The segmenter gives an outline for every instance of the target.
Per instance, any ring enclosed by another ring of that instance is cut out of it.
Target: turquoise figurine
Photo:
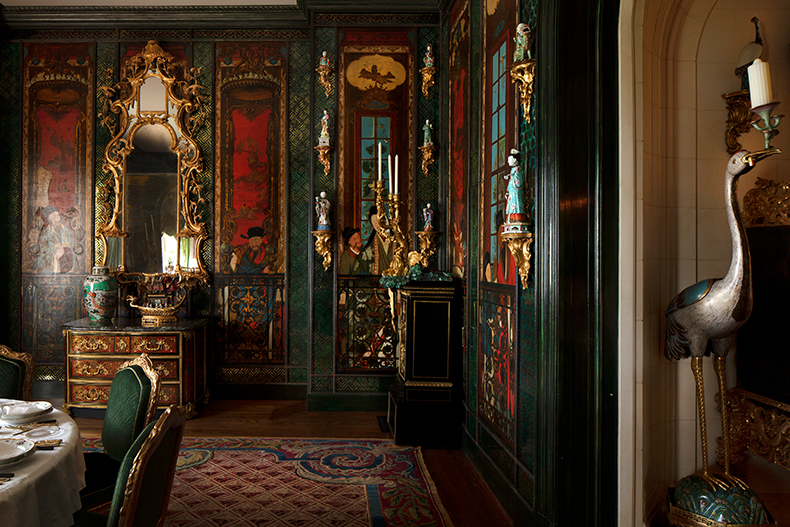
[[[669,360],[691,357],[691,365],[695,379],[702,445],[703,479],[714,488],[726,488],[731,485],[745,489],[747,485],[730,473],[728,433],[724,433],[725,467],[724,479],[711,475],[708,470],[706,425],[702,368],[702,357],[711,353],[715,356],[714,366],[717,374],[721,396],[725,398],[725,358],[730,349],[734,334],[748,319],[752,310],[752,291],[749,246],[740,216],[737,195],[737,185],[739,178],[750,171],[759,161],[780,151],[774,148],[750,153],[744,150],[736,152],[728,162],[725,174],[725,206],[732,242],[732,260],[725,278],[704,280],[681,291],[670,303],[666,312],[667,322],[665,355]],[[729,430],[729,414],[725,399],[722,403],[722,430]]]

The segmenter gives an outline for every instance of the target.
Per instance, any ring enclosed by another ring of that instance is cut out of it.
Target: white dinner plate
[[[0,439],[0,466],[14,463],[23,459],[35,452],[36,446],[34,442],[28,439]]]
[[[48,425],[44,426],[40,426],[22,434],[21,435],[27,438],[39,440],[46,439],[53,439],[62,434],[63,430],[59,426],[55,425]]]
[[[52,411],[52,404],[46,401],[37,401],[35,402],[21,402],[0,407],[0,420],[8,422],[20,422],[29,419],[34,419]]]

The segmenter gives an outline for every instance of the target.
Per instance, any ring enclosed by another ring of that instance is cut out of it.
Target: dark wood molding
[[[574,525],[582,518],[586,526],[616,525],[617,518],[617,278],[618,204],[617,27],[619,0],[599,0],[582,5],[572,0],[549,0],[542,3],[537,37],[538,149],[537,228],[536,268],[539,307],[540,355],[540,398],[537,436],[544,440],[538,445],[536,476],[536,512],[556,525]]]
[[[54,29],[66,30],[119,28],[123,29],[142,28],[158,29],[172,28],[212,29],[308,28],[315,13],[340,15],[360,12],[360,5],[358,1],[298,0],[296,5],[271,5],[255,6],[233,5],[211,6],[174,6],[170,5],[148,6],[0,6],[0,28],[15,30]],[[401,0],[396,3],[389,3],[366,5],[363,12],[367,15],[435,14],[437,21],[441,0]]]

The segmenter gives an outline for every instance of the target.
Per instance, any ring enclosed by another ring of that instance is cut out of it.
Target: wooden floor
[[[371,412],[307,412],[305,402],[273,401],[245,401],[226,400],[212,402],[202,409],[196,418],[186,421],[185,437],[277,437],[302,438],[392,439],[391,434],[381,432],[376,417],[381,413]],[[461,450],[423,448],[423,455],[430,474],[435,483],[442,501],[455,527],[478,527],[484,525],[488,527],[513,526],[512,522],[465,455]],[[100,437],[103,420],[99,419],[76,418],[83,437]]]

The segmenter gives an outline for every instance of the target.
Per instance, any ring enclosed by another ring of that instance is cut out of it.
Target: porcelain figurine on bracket
[[[422,153],[422,162],[421,166],[425,176],[428,177],[429,173],[429,166],[434,162],[434,152],[436,148],[434,144],[433,145],[432,134],[433,126],[427,118],[423,127],[423,145],[419,148]]]
[[[422,211],[424,223],[423,231],[434,231],[433,223],[434,211],[431,207],[431,203],[427,203],[425,208],[424,207]]]
[[[315,208],[317,219],[317,229],[311,232],[315,237],[315,249],[323,258],[323,266],[325,270],[329,270],[333,260],[332,256],[333,248],[332,239],[335,233],[331,229],[329,214],[331,208],[331,204],[325,191],[321,191],[319,196],[315,197]]]
[[[513,58],[514,62],[519,62],[527,59],[531,59],[530,42],[531,31],[529,26],[524,23],[518,23],[516,30],[516,36],[514,39],[516,46]]]
[[[327,110],[324,110],[321,120],[321,130],[319,138],[318,146],[315,147],[319,154],[319,160],[324,167],[324,174],[328,175],[331,163],[330,162],[329,154],[332,149],[330,144],[329,129],[329,116]]]
[[[332,87],[329,77],[334,70],[329,65],[329,59],[326,51],[323,51],[321,56],[319,59],[319,65],[316,69],[316,71],[319,75],[319,82],[324,88],[326,97],[329,98]]]
[[[431,45],[428,45],[423,59],[424,67],[420,69],[423,81],[422,90],[423,96],[427,98],[429,95],[429,89],[435,84],[434,77],[436,70],[434,63],[434,57]]]
[[[329,217],[329,212],[331,207],[331,203],[327,198],[326,192],[322,191],[315,199],[315,208],[317,216],[317,230],[330,230],[331,228]]]
[[[521,153],[517,150],[513,149],[508,157],[508,163],[511,167],[511,172],[503,177],[507,182],[505,220],[504,232],[526,232],[527,215],[525,211],[524,188],[524,178],[520,166]]]

